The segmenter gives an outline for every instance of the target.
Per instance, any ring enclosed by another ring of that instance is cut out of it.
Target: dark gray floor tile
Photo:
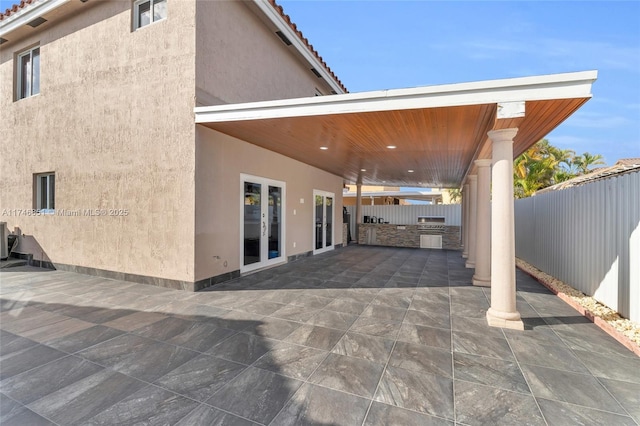
[[[197,407],[199,403],[154,386],[147,386],[98,414],[87,421],[85,425],[134,425],[147,424],[152,425],[173,424]]]
[[[285,338],[295,330],[300,327],[300,323],[285,320],[277,318],[267,317],[263,317],[257,325],[248,327],[243,331],[252,333],[262,337],[281,340]]]
[[[42,327],[43,324],[51,324],[68,319],[68,317],[60,314],[54,313],[29,306],[23,309],[8,311],[0,314],[0,324],[2,324],[2,329],[17,334],[21,334],[32,329]]]
[[[24,343],[21,348],[17,350],[18,346],[14,346],[14,351],[7,353],[0,358],[0,381],[40,366],[67,355],[66,353],[54,349],[40,344],[26,346]]]
[[[308,309],[322,309],[334,300],[333,298],[323,297],[321,296],[309,295],[304,294],[293,300],[290,304],[293,305],[307,308]]]
[[[27,338],[22,337],[12,333],[0,329],[0,361],[4,357],[12,353],[22,351],[30,347],[38,345],[38,343]]]
[[[207,404],[251,420],[266,424],[270,423],[289,399],[297,390],[303,382],[257,368],[250,367],[242,373],[208,400]]]
[[[523,365],[522,370],[529,384],[534,396],[549,399],[566,402],[592,408],[623,414],[625,412],[618,403],[597,380],[593,376],[589,375],[573,373],[544,367]]]
[[[167,318],[162,320],[158,321],[134,331],[134,333],[146,337],[185,347],[200,352],[205,352],[217,344],[236,333],[236,331],[228,329],[215,327],[214,325],[204,322],[189,321],[178,318]]]
[[[12,400],[6,396],[0,393],[0,423],[4,426],[54,426],[54,423],[42,417],[20,404]]]
[[[530,393],[529,387],[526,382],[517,363],[494,358],[477,356],[461,353],[454,353],[454,364],[455,378],[463,380],[523,393]]]
[[[526,342],[514,340],[509,343],[519,363],[524,364],[544,366],[552,366],[556,369],[586,374],[590,373],[579,359],[573,354],[571,350],[563,346],[558,346],[542,345],[530,342]]]
[[[428,311],[408,310],[403,322],[406,323],[425,326],[429,326],[439,328],[443,328],[447,329],[451,328],[451,319],[448,312],[439,313],[441,312]]]
[[[395,339],[401,327],[402,323],[393,321],[387,321],[372,317],[360,316],[354,323],[349,330],[349,331],[357,333],[380,337],[391,339]]]
[[[307,325],[303,325],[297,329],[286,338],[285,341],[292,343],[324,350],[331,350],[336,343],[337,343],[344,333],[344,331],[319,326]]]
[[[195,409],[177,423],[176,426],[192,426],[196,425],[219,426],[253,426],[258,424],[250,421],[202,404]]]
[[[631,426],[636,425],[632,418],[625,416],[566,403],[537,398],[538,403],[543,414],[546,420],[549,425],[567,426],[580,425],[588,426],[595,425],[602,425]]]
[[[28,405],[31,410],[59,424],[71,426],[85,423],[88,419],[110,407],[114,404],[143,388],[147,385],[143,382],[116,372],[105,369],[46,396]]]
[[[510,347],[505,338],[477,334],[460,332],[453,331],[453,345],[454,351],[476,355],[499,358],[511,361],[515,360]]]
[[[600,378],[599,380],[612,395],[635,420],[640,424],[640,384]]]
[[[412,300],[412,294],[403,295],[390,295],[385,291],[384,293],[380,293],[375,299],[371,301],[371,305],[380,305],[392,307],[397,308],[404,310],[408,309]]]
[[[532,396],[478,384],[455,380],[456,420],[461,423],[471,425],[503,425],[507,426],[518,425],[536,425],[545,426],[546,424]]]
[[[432,327],[404,323],[401,328],[397,338],[401,341],[418,344],[436,347],[450,350],[451,346],[451,331],[447,329],[443,329]]]
[[[453,426],[453,422],[440,418],[415,412],[374,401],[372,404],[363,426]]]
[[[327,357],[309,379],[309,382],[342,391],[365,397],[370,398],[374,395],[377,385],[384,368],[384,365],[362,359],[335,354],[332,353]]]
[[[398,341],[389,360],[389,365],[406,369],[418,372],[433,374],[450,378],[452,377],[452,355],[450,351],[434,347]]]
[[[55,322],[50,324],[45,324],[40,327],[33,328],[20,334],[20,335],[43,344],[72,334],[79,331],[92,327],[95,324],[73,318],[69,318],[64,320]]]
[[[364,310],[367,306],[367,303],[362,303],[348,299],[338,298],[333,301],[327,305],[326,305],[324,309],[337,312],[341,312],[354,315],[360,315]]]
[[[362,316],[372,317],[383,320],[390,321],[400,322],[404,319],[407,309],[403,308],[399,308],[382,305],[376,305],[372,303],[363,311]]]
[[[264,355],[252,365],[255,367],[264,369],[297,379],[302,380],[306,380],[317,367],[327,356],[328,352],[321,350],[308,347],[295,345],[283,342],[279,344],[272,350]]]
[[[605,355],[584,351],[573,350],[576,355],[595,376],[610,379],[623,381],[640,384],[640,357],[631,358]]]
[[[216,392],[244,370],[247,366],[208,355],[201,355],[185,363],[154,382],[156,384],[164,388],[188,397],[202,402],[208,399]]]
[[[117,371],[146,381],[151,382],[166,374],[191,359],[196,357],[198,353],[187,349],[149,339],[139,336],[127,334],[97,345],[78,353],[77,355],[104,366],[110,367]]]
[[[94,306],[69,306],[68,308],[57,311],[57,313],[88,322],[96,324],[101,324],[122,317],[132,314],[135,311],[128,309],[98,308]]]
[[[364,359],[378,363],[385,364],[393,347],[393,341],[388,339],[349,332],[347,332],[334,347],[332,351],[334,353]]]
[[[556,331],[559,337],[572,349],[590,352],[605,355],[616,355],[633,358],[637,357],[635,354],[615,340],[615,339],[600,329],[596,326],[587,332],[576,330],[562,329]]]
[[[82,350],[111,339],[123,334],[123,331],[101,325],[99,325],[85,329],[58,339],[47,342],[47,345],[65,352],[72,353]]]
[[[67,356],[17,375],[3,380],[0,384],[2,392],[23,404],[28,404],[49,394],[65,387],[93,374],[103,369],[102,367],[77,357],[71,356]]]
[[[251,364],[263,355],[273,349],[279,342],[274,340],[264,338],[253,334],[241,332],[227,339],[210,349],[207,353],[224,359],[248,365]]]
[[[452,325],[452,330],[456,332],[472,333],[501,338],[505,337],[501,328],[494,327],[490,327],[487,322],[486,318],[461,317],[463,316],[451,315]],[[523,331],[517,331],[521,333]]]
[[[281,426],[310,426],[323,425],[342,426],[361,425],[369,405],[369,400],[307,383],[299,389],[274,420],[273,424]]]
[[[274,312],[271,316],[274,317],[288,320],[293,321],[303,322],[307,321],[312,317],[319,312],[319,309],[310,309],[304,306],[288,305]]]
[[[307,324],[315,325],[337,329],[346,330],[353,324],[358,317],[354,315],[350,314],[326,310],[322,310],[308,320]]]
[[[288,305],[270,301],[260,300],[256,300],[245,305],[238,307],[238,309],[257,314],[264,315],[270,315],[276,311]]]
[[[380,402],[453,420],[453,384],[452,380],[444,377],[426,373],[419,373],[392,366],[388,366],[382,377],[379,387],[374,400]]]

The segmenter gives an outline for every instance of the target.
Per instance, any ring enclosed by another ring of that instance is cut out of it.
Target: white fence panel
[[[626,317],[640,323],[640,173],[629,173],[624,175],[554,192],[549,192],[525,199],[516,200],[515,206],[516,222],[516,256],[616,310]]]

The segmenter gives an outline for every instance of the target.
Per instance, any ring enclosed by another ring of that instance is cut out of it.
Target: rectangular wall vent
[[[315,77],[321,78],[321,76],[319,72],[314,68],[311,69],[311,71],[317,76]]]
[[[0,36],[0,45],[6,43],[8,40],[4,38],[1,38]]]
[[[276,35],[288,46],[289,46],[292,44],[290,40],[280,31],[276,31]]]
[[[47,20],[41,17],[39,17],[34,19],[28,23],[26,24],[34,28],[46,22],[47,22]]]

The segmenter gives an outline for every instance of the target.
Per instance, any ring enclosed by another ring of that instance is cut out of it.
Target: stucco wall
[[[293,53],[295,49],[291,46],[287,47],[275,34],[275,30],[268,27],[243,1],[229,1],[197,0],[196,26],[197,30],[196,41],[197,54],[196,71],[197,102],[199,106],[314,96],[317,87],[324,94],[330,94],[331,90],[322,79],[316,77],[310,70],[309,65],[302,63]]]
[[[342,222],[342,178],[328,173],[281,155],[198,125],[196,132],[196,281],[236,271],[240,268],[240,229],[241,221],[240,196],[240,173],[286,182],[286,240],[285,255],[290,256],[311,251],[314,226],[313,217],[313,189],[336,193],[335,214],[337,224]],[[335,226],[334,242],[342,242],[342,226]]]
[[[128,209],[128,215],[100,217],[80,216],[3,216],[12,231],[16,226],[26,236],[20,250],[33,253],[35,258],[66,264],[188,281],[194,278],[194,137],[193,111],[195,91],[195,2],[169,1],[167,19],[131,32],[131,1],[97,2],[88,10],[57,25],[47,24],[34,36],[2,47],[0,71],[0,132],[2,163],[0,170],[1,209],[33,209],[33,173],[56,171],[56,208],[58,212],[82,212],[86,209]],[[41,45],[41,90],[39,95],[13,102],[13,55],[35,42]]]

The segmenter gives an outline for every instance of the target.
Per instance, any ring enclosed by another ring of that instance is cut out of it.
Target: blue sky
[[[572,1],[564,2],[542,1],[470,1],[285,1],[278,1],[333,70],[351,92],[495,79],[597,69],[599,76],[593,87],[593,98],[575,114],[547,137],[553,145],[580,153],[602,154],[609,165],[621,158],[640,157],[640,1]],[[0,10],[9,7],[13,1],[0,0]]]
[[[546,138],[554,145],[580,153],[602,154],[609,165],[621,158],[640,157],[640,1],[614,2],[486,1],[297,1],[279,2],[350,92],[354,92],[590,70],[598,70],[598,80],[594,83],[592,99]]]

